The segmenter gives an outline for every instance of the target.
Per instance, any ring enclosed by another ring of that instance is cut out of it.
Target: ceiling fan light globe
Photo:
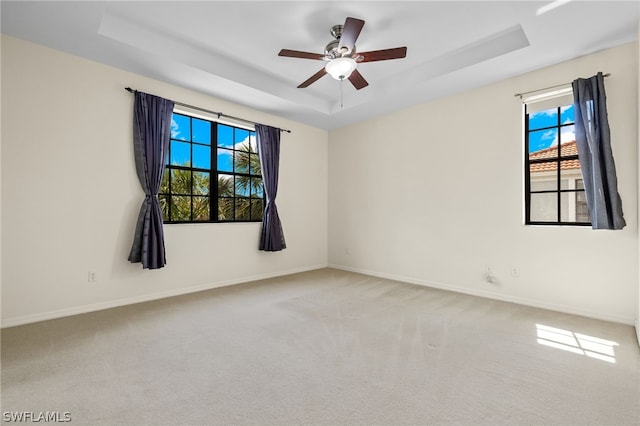
[[[357,64],[352,58],[346,57],[340,57],[332,60],[325,65],[325,69],[334,79],[339,80],[343,80],[349,77],[356,68]]]

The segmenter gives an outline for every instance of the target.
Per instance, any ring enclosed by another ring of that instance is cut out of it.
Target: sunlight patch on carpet
[[[567,351],[612,363],[616,362],[614,347],[620,345],[616,342],[607,340],[566,330],[556,328],[540,324],[536,324],[537,332],[537,343],[547,346]]]

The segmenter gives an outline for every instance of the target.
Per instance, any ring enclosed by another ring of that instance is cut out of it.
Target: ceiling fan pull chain
[[[343,94],[344,88],[343,90],[344,84],[344,78],[340,80],[340,102],[341,110],[343,107]]]

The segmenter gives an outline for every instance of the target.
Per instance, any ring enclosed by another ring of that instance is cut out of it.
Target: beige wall
[[[638,110],[640,114],[640,21],[639,19],[638,30],[638,39],[637,45],[638,49],[637,53],[636,64],[638,72]],[[635,327],[639,345],[640,345],[640,276],[639,278],[637,296],[638,296],[637,301],[636,322]],[[638,163],[639,169],[638,178],[639,192],[640,190],[640,148],[639,151]],[[635,144],[640,145],[640,121],[639,119],[638,128],[638,137]],[[640,207],[640,191],[638,197],[638,204]],[[640,259],[638,259],[638,263],[640,266]]]
[[[2,326],[6,326],[270,276],[330,265],[372,274],[627,323],[640,319],[638,210],[638,98],[628,94],[638,92],[638,44],[630,44],[331,132],[323,131],[15,39],[2,36],[2,128],[1,135],[2,259]],[[148,272],[126,261],[142,193],[137,182],[131,147],[131,95],[122,89],[126,86],[293,130],[283,136],[280,186],[278,204],[289,248],[281,253],[263,253],[256,250],[259,224],[166,225],[167,268]],[[607,232],[578,227],[523,227],[521,104],[514,94],[593,75],[597,71],[613,73],[607,80],[609,113],[622,199],[628,225],[623,231]],[[482,276],[489,266],[499,281],[496,286],[485,283]],[[88,284],[87,271],[97,271],[98,283]],[[516,267],[519,277],[510,275]]]
[[[5,326],[253,279],[327,266],[327,132],[293,122],[19,40],[2,36],[2,322]],[[167,266],[161,270],[149,271],[127,261],[138,211],[143,197],[136,175],[132,151],[132,95],[124,90],[126,86],[190,104],[292,130],[282,136],[280,180],[278,203],[288,247],[281,253],[265,253],[257,250],[260,227],[259,223],[165,225]],[[88,270],[97,271],[98,283],[87,283]]]
[[[2,203],[0,202],[0,320],[2,317],[2,275],[2,261],[3,257],[2,250],[3,243],[2,236]],[[2,145],[2,134],[1,130],[2,126],[2,102],[0,102],[0,201],[2,200]],[[0,54],[0,96],[2,92],[2,55]],[[1,54],[2,48],[2,39],[0,36],[0,52]]]
[[[632,43],[477,89],[330,132],[329,155],[329,264],[336,267],[458,291],[633,324],[637,314],[638,261],[637,190],[638,73],[637,66],[638,47]],[[523,226],[523,123],[521,102],[514,94],[569,82],[578,77],[588,77],[599,71],[613,74],[607,80],[608,108],[621,196],[628,226],[622,231],[595,231],[585,227]],[[489,266],[498,281],[497,286],[485,282],[484,274]],[[520,276],[511,276],[514,267]]]

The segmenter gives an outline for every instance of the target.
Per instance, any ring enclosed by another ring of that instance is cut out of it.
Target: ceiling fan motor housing
[[[336,24],[338,25],[334,25],[330,30],[331,35],[337,40],[339,40],[341,36],[343,31],[344,25],[340,24]]]
[[[356,51],[355,44],[351,50],[348,46],[344,46],[341,48],[339,48],[339,43],[344,29],[344,25],[337,24],[333,26],[330,31],[330,32],[334,39],[327,44],[325,48],[325,53],[326,59],[330,60],[342,57],[353,57]]]
[[[330,60],[342,57],[352,57],[355,53],[355,45],[353,49],[349,49],[347,46],[343,46],[341,50],[339,47],[339,40],[333,40],[326,45],[324,54],[325,52],[326,59]]]

